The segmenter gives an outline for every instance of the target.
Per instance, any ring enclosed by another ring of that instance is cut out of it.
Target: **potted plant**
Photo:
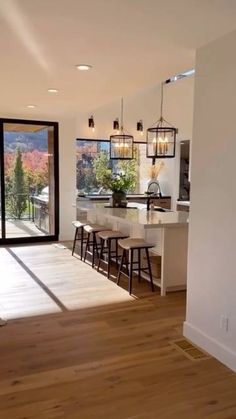
[[[126,206],[126,192],[134,190],[137,182],[137,164],[135,160],[127,161],[119,161],[116,165],[116,169],[114,173],[110,166],[110,162],[107,153],[101,152],[95,157],[93,164],[95,174],[98,184],[107,190],[112,192],[112,206]]]

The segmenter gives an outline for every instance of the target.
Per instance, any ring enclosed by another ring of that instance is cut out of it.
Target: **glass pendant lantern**
[[[161,85],[161,98],[160,117],[153,126],[147,129],[146,157],[153,159],[153,164],[155,164],[155,158],[175,158],[176,140],[176,134],[178,133],[178,129],[165,120],[163,116],[163,88],[164,82]]]
[[[110,135],[110,159],[117,160],[128,160],[133,159],[133,143],[134,139],[132,135],[125,133],[123,125],[123,97],[121,100],[121,120],[120,118],[121,123],[120,132],[114,135]]]

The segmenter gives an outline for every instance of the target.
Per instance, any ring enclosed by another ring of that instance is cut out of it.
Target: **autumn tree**
[[[27,208],[27,202],[26,185],[25,174],[23,166],[22,157],[22,153],[19,148],[16,151],[16,152],[13,170],[12,173],[11,186],[9,189],[9,195],[7,201],[7,208],[9,212],[14,218],[21,219]]]

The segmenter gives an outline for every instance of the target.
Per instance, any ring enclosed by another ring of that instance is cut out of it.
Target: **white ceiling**
[[[84,111],[89,113],[94,109],[116,99],[157,84],[161,81],[177,73],[194,67],[195,48],[236,29],[236,0],[79,0],[0,0],[0,46],[1,50],[0,111],[2,115],[49,116],[57,116]],[[88,72],[80,72],[74,66],[79,63],[90,63],[94,68]],[[48,94],[47,88],[58,88],[60,93]],[[27,104],[38,105],[34,110],[26,108]]]

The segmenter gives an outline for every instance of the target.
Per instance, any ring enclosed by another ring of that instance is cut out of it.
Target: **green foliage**
[[[117,165],[117,173],[112,173],[112,171],[109,167],[109,158],[107,153],[101,152],[95,158],[93,164],[94,169],[97,181],[99,185],[104,187],[104,189],[110,190],[113,192],[126,192],[134,190],[137,182],[137,164],[136,160],[119,161]]]
[[[21,219],[22,215],[23,215],[27,208],[27,194],[25,174],[22,161],[22,154],[19,148],[16,151],[16,153],[14,165],[11,182],[8,178],[6,184],[7,188],[6,189],[8,194],[7,199],[6,206],[7,204],[7,210],[13,218]]]

